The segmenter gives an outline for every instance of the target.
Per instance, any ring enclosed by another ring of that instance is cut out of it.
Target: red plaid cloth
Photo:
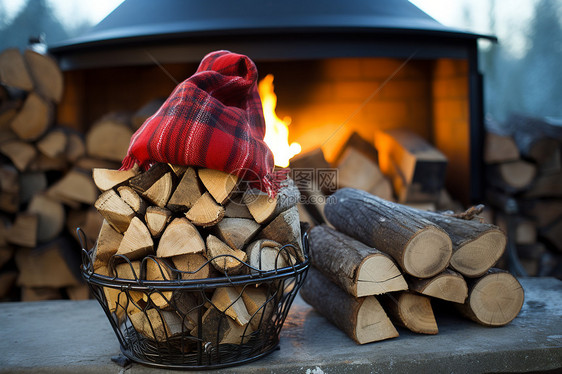
[[[260,99],[257,88],[258,71],[255,65],[248,57],[226,51],[216,51],[205,56],[195,74],[178,85],[160,109],[151,117],[133,134],[127,154],[122,163],[122,170],[130,169],[136,163],[144,169],[157,162],[203,167],[225,171],[246,180],[260,183],[255,185],[274,196],[278,186],[274,172],[273,154],[263,140],[265,133],[265,123]]]

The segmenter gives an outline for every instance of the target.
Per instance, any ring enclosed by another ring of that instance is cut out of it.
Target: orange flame
[[[289,131],[288,127],[292,120],[288,117],[280,119],[275,112],[277,101],[277,97],[274,92],[273,79],[273,75],[269,74],[260,81],[258,87],[263,109],[266,126],[266,131],[264,140],[273,153],[276,166],[285,167],[289,165],[289,159],[301,152],[301,147],[299,143],[293,142],[290,145],[288,141]]]

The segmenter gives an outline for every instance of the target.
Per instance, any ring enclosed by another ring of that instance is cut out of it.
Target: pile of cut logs
[[[518,270],[521,275],[562,277],[562,127],[543,119],[532,118],[519,115],[512,115],[503,124],[490,120],[486,122],[487,132],[485,141],[484,158],[487,170],[486,189],[487,203],[493,207],[495,223],[500,226],[507,232],[513,245],[511,256],[504,259],[505,265]]]
[[[97,168],[93,171],[94,182],[103,193],[96,200],[95,207],[104,219],[92,256],[94,272],[102,275],[135,280],[142,278],[150,280],[201,279],[280,269],[303,262],[300,219],[296,205],[300,195],[291,180],[287,179],[275,197],[271,198],[265,193],[241,183],[236,176],[212,169],[185,167],[156,163],[144,173],[135,168],[125,171]],[[195,294],[178,290],[149,293],[137,292],[123,292],[118,288],[104,287],[104,293],[109,309],[123,322],[125,314],[137,330],[150,339],[161,341],[187,330],[198,337],[197,309],[205,305],[202,318],[203,340],[216,342],[218,317],[224,313],[228,321],[223,321],[218,343],[239,343],[243,333],[247,336],[263,321],[267,321],[273,310],[273,293],[264,285],[257,287],[221,287],[214,289],[207,300],[191,300]]]
[[[437,298],[455,304],[462,314],[483,325],[492,326],[505,325],[515,318],[523,305],[524,293],[518,281],[509,273],[492,267],[503,253],[506,243],[505,234],[495,226],[481,222],[477,216],[481,208],[472,208],[461,214],[435,213],[391,202],[357,189],[343,188],[333,194],[333,200],[325,205],[324,213],[330,225],[315,226],[310,231],[310,257],[312,266],[300,293],[304,300],[360,344],[396,337],[398,333],[393,323],[417,333],[436,334],[438,330],[430,299]]]

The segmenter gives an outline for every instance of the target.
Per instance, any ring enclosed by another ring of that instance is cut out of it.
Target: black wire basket
[[[287,266],[264,271],[242,262],[246,269],[245,274],[231,276],[222,274],[218,277],[199,279],[185,279],[196,277],[198,272],[217,258],[209,260],[195,272],[185,272],[177,270],[165,262],[152,256],[145,257],[140,264],[134,264],[124,256],[116,255],[110,260],[108,276],[95,272],[92,259],[93,251],[85,248],[86,239],[84,233],[78,229],[82,245],[82,274],[106,314],[119,341],[122,353],[132,361],[154,367],[198,370],[203,369],[214,369],[244,364],[263,357],[277,348],[281,329],[294,299],[304,281],[309,267],[307,234],[303,234],[303,255],[300,262],[293,255],[295,248],[291,244],[281,247],[277,258],[293,258]],[[163,280],[147,280],[147,271],[160,272]],[[236,310],[243,302],[247,313]]]

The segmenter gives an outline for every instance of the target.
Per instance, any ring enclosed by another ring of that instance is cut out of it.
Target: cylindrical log
[[[495,264],[504,252],[507,240],[505,234],[497,226],[480,222],[476,220],[468,220],[454,217],[450,215],[410,208],[406,208],[412,212],[437,225],[447,233],[451,239],[453,247],[453,254],[450,261],[451,268],[468,277],[479,277]]]
[[[458,308],[464,316],[480,324],[488,326],[502,326],[507,324],[513,320],[518,314],[523,306],[524,298],[524,291],[522,287],[515,277],[509,273],[503,270],[492,268],[482,277],[475,279],[467,279],[467,284],[469,289],[468,298],[464,304],[456,304]]]
[[[334,202],[326,205],[325,210],[326,217],[333,226],[340,231],[368,245],[376,248],[392,256],[406,273],[421,278],[426,278],[437,274],[446,268],[452,255],[452,243],[447,233],[437,226],[403,205],[387,201],[359,190],[348,188],[338,190],[333,196]]]
[[[386,315],[377,299],[373,296],[361,298],[355,298],[348,294],[333,283],[312,266],[300,291],[303,299],[331,322],[339,328],[355,341],[360,344],[396,337],[398,333]]]
[[[408,287],[401,273],[390,256],[374,248],[368,246],[356,240],[325,225],[316,226],[310,230],[310,257],[312,264],[333,282],[337,284],[347,292],[356,297],[374,295],[408,289]]]

